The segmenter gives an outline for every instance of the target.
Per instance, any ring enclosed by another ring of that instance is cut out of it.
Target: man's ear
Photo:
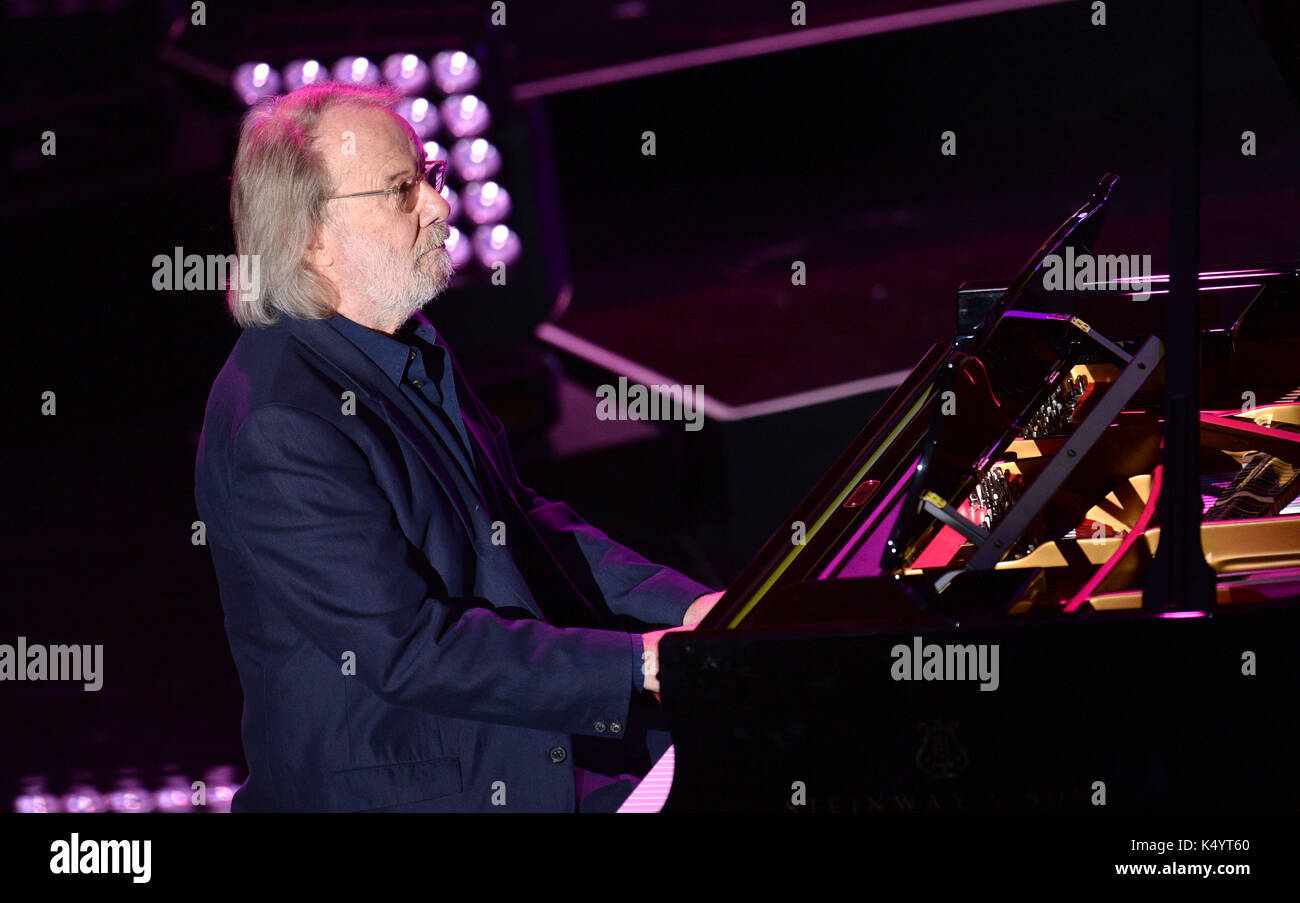
[[[322,301],[330,310],[337,311],[340,301],[339,293],[333,266],[335,259],[332,240],[326,234],[325,227],[321,224],[305,249],[302,258],[303,265],[317,277],[316,282],[329,298]]]

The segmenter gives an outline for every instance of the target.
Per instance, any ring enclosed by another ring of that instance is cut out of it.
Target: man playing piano
[[[385,90],[326,84],[302,88],[251,112],[244,120],[232,178],[231,217],[240,255],[260,255],[260,283],[232,294],[232,310],[243,331],[210,393],[196,467],[196,501],[210,541],[233,655],[245,695],[243,741],[251,776],[235,796],[232,810],[607,811],[615,808],[669,741],[650,694],[658,690],[656,651],[662,634],[695,626],[721,595],[612,541],[562,503],[547,501],[519,482],[501,424],[469,389],[448,347],[419,309],[447,286],[453,270],[446,248],[448,205],[439,192],[445,162],[426,160],[422,145]]]

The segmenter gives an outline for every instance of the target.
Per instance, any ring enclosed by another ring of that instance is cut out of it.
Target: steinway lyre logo
[[[966,751],[955,734],[958,723],[939,720],[920,723],[918,727],[925,733],[916,754],[916,761],[919,769],[929,777],[939,779],[953,778],[967,767],[969,761]]]

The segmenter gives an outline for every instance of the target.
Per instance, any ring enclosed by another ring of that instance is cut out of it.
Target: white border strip
[[[698,408],[705,416],[718,421],[736,421],[773,414],[862,394],[895,388],[905,380],[912,370],[900,370],[745,405],[732,406],[702,393],[695,398]],[[538,339],[615,374],[647,386],[680,384],[668,377],[550,323],[542,323],[536,327],[535,334]]]
[[[513,88],[513,98],[518,101],[696,67],[843,40],[1043,6],[1056,5],[1071,0],[968,0],[814,28],[798,28],[791,32],[663,56],[518,84]]]

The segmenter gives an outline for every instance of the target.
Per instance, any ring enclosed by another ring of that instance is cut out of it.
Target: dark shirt
[[[472,483],[482,491],[475,475],[474,456],[456,393],[453,368],[433,326],[415,317],[394,336],[366,328],[339,314],[329,319],[330,324],[350,341],[388,375],[437,433],[449,439],[453,428],[460,441],[448,442]],[[644,645],[640,633],[630,635],[634,654],[633,693],[643,692],[642,659]]]
[[[455,390],[453,369],[448,365],[445,349],[437,342],[438,336],[433,326],[417,319],[410,321],[417,324],[414,329],[405,326],[395,337],[366,328],[341,315],[336,315],[329,322],[384,371],[439,433],[449,428],[455,429],[460,439],[459,443],[449,443],[472,482],[474,478],[473,454]]]

